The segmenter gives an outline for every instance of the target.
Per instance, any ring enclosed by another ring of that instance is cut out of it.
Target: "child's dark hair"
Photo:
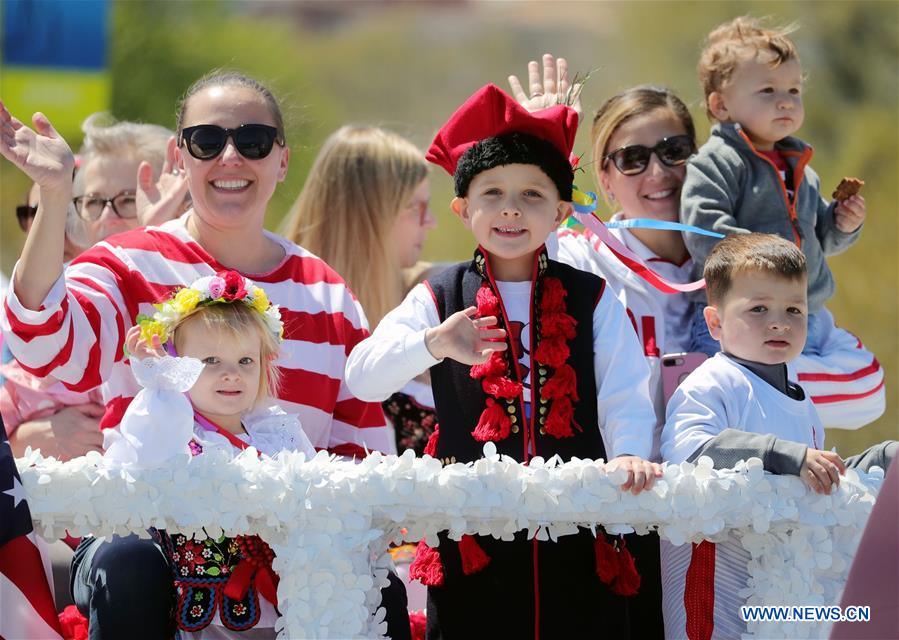
[[[180,137],[183,127],[185,115],[189,101],[196,94],[209,87],[218,86],[247,88],[259,94],[265,102],[274,121],[275,126],[281,140],[286,140],[282,112],[277,100],[269,88],[259,81],[237,71],[218,69],[214,69],[200,78],[191,85],[179,103],[176,126],[176,135]]]
[[[567,202],[572,200],[573,171],[568,158],[550,142],[529,134],[513,132],[481,140],[466,151],[459,160],[454,174],[455,192],[456,197],[466,197],[471,182],[478,174],[498,166],[513,164],[529,164],[537,166],[553,181],[559,193],[560,200]]]
[[[713,305],[721,303],[731,288],[735,274],[750,271],[757,271],[792,280],[797,280],[807,275],[806,260],[804,255],[796,245],[776,235],[756,233],[730,235],[714,247],[705,261],[703,275],[706,282],[708,304]]]

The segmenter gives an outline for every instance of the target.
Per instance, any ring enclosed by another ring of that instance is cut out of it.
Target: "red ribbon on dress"
[[[260,595],[277,607],[278,603],[277,594],[277,586],[279,579],[271,566],[260,567],[248,558],[242,558],[234,569],[224,589],[224,594],[231,599],[240,600],[244,598],[252,582]]]
[[[251,446],[234,435],[199,413],[195,411],[195,420],[204,430],[214,432],[224,437],[234,446],[243,451]]]

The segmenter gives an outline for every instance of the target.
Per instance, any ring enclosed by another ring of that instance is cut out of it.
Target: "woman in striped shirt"
[[[123,355],[123,340],[139,313],[153,313],[152,302],[197,279],[224,269],[235,269],[264,287],[273,303],[280,305],[286,338],[278,363],[283,381],[277,401],[287,413],[297,413],[314,447],[347,456],[363,456],[366,450],[391,451],[392,443],[380,405],[354,399],[342,381],[346,355],[368,332],[364,313],[342,279],[319,258],[263,228],[267,205],[278,183],[285,179],[289,158],[280,108],[271,92],[258,81],[236,73],[217,72],[200,79],[188,90],[178,112],[175,172],[186,173],[193,205],[182,217],[166,223],[110,236],[87,251],[63,271],[63,247],[66,212],[72,197],[72,152],[42,113],[33,115],[33,129],[15,119],[0,102],[0,153],[40,185],[41,206],[12,277],[1,323],[11,351],[25,369],[41,377],[52,375],[74,391],[85,391],[101,385],[108,408],[100,427],[115,427],[138,388]],[[172,597],[170,580],[158,549],[133,538],[116,538],[112,544],[83,544],[73,566],[73,585],[78,606],[91,617],[91,638],[166,638]],[[106,565],[104,589],[93,589],[98,574]]]

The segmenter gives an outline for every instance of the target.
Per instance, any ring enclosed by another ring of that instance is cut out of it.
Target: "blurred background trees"
[[[112,4],[109,24],[111,111],[117,118],[158,123],[173,128],[178,99],[193,80],[215,67],[238,68],[269,83],[283,103],[292,155],[288,180],[278,190],[268,212],[267,226],[275,230],[300,190],[320,142],[347,121],[376,124],[395,130],[426,149],[436,129],[462,100],[487,81],[505,88],[508,74],[524,75],[526,62],[548,51],[567,58],[573,71],[596,69],[582,97],[588,119],[604,99],[631,85],[648,82],[669,85],[692,107],[701,143],[709,134],[695,67],[704,36],[714,26],[737,15],[771,16],[777,22],[799,21],[800,29],[794,34],[807,75],[806,121],[799,135],[816,147],[813,164],[828,192],[844,175],[864,178],[869,215],[860,243],[830,261],[839,286],[830,306],[840,324],[861,336],[887,370],[888,411],[880,421],[857,432],[829,431],[828,439],[844,456],[881,439],[899,437],[897,402],[899,352],[899,280],[897,207],[899,193],[899,2],[539,2],[517,3],[451,0],[426,2],[371,1],[307,2],[201,0],[188,2],[131,0]],[[451,179],[435,168],[432,181],[432,207],[440,223],[424,247],[426,260],[463,260],[471,253],[472,240],[450,213]],[[4,161],[0,164],[0,266],[8,275],[23,243],[12,212],[27,191],[27,181]],[[576,150],[585,154],[586,173],[577,176],[581,188],[594,188],[589,160],[589,126],[582,126]],[[79,130],[63,132],[75,149],[80,142]]]

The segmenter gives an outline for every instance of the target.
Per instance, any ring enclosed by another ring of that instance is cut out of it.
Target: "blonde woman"
[[[428,166],[421,151],[405,138],[384,129],[372,126],[348,125],[337,130],[326,140],[313,165],[304,187],[284,225],[283,234],[321,257],[343,277],[360,301],[373,330],[387,312],[399,305],[408,289],[417,282],[416,277],[428,269],[418,261],[426,235],[437,223],[429,208]],[[434,427],[433,399],[429,379],[412,380],[405,388],[384,402],[383,407],[394,428],[398,452],[411,448],[420,456]]]
[[[399,305],[405,290],[403,270],[416,266],[427,232],[437,224],[429,208],[428,166],[421,151],[403,137],[379,127],[348,125],[339,129],[326,140],[313,165],[303,190],[284,224],[283,234],[323,259],[343,277],[360,301],[373,329],[388,311]]]
[[[320,257],[342,276],[358,298],[373,330],[387,312],[399,305],[408,290],[434,268],[418,261],[426,235],[437,223],[429,207],[428,166],[421,151],[405,138],[379,127],[348,124],[334,132],[324,143],[311,169],[303,189],[283,226],[282,234]],[[429,377],[426,373],[383,402],[382,407],[393,428],[397,450],[413,449],[420,457],[437,423]],[[425,598],[423,585],[409,582],[408,565],[413,557],[409,545],[391,548],[397,571],[408,591],[409,610],[423,609]],[[402,619],[393,611],[388,614],[391,628],[402,627]],[[391,596],[399,602],[407,601],[393,584]]]

